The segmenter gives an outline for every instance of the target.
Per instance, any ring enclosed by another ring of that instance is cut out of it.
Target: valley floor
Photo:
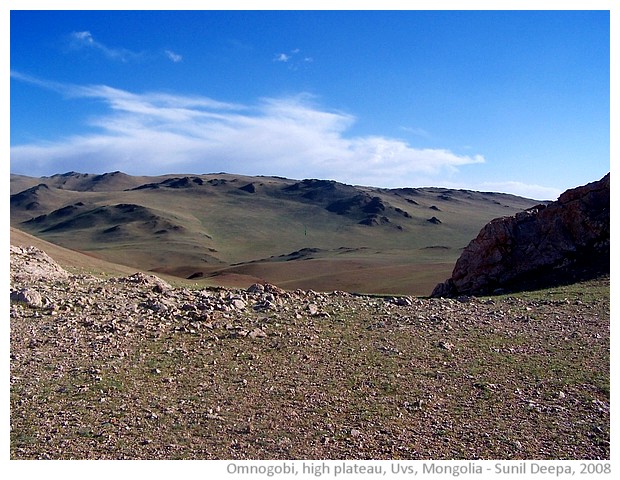
[[[501,297],[446,299],[361,296],[340,292],[286,291],[267,285],[242,290],[173,288],[153,277],[142,274],[106,279],[83,275],[66,275],[60,270],[29,271],[25,265],[39,254],[35,250],[17,247],[12,252],[10,324],[11,426],[10,455],[11,459],[610,459],[610,317],[609,278],[566,287]]]

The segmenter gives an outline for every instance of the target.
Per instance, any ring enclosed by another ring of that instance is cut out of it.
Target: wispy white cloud
[[[11,70],[10,73],[11,78],[35,85],[45,89],[54,91],[58,93],[65,93],[68,91],[67,84],[42,79],[26,74],[17,71]]]
[[[183,59],[182,55],[176,53],[171,50],[167,49],[166,48],[165,53],[165,54],[172,62],[177,63],[182,61]]]
[[[72,36],[74,40],[75,40],[79,43],[89,45],[94,45],[95,43],[91,33],[88,31],[82,31],[80,32],[72,32]]]
[[[274,62],[285,63],[287,64],[289,70],[299,70],[303,65],[305,69],[310,63],[314,62],[313,57],[307,56],[300,56],[301,50],[298,48],[296,48],[287,53],[282,52],[274,55],[273,60]]]
[[[421,179],[447,178],[457,172],[460,167],[485,162],[481,155],[459,155],[444,149],[418,149],[401,140],[382,136],[347,136],[356,118],[349,114],[322,108],[315,103],[315,98],[307,94],[283,98],[264,98],[251,105],[234,104],[215,100],[207,97],[154,93],[134,93],[104,85],[66,85],[40,80],[13,72],[12,77],[63,93],[68,98],[88,98],[100,101],[107,107],[106,112],[92,118],[89,127],[96,127],[96,133],[77,134],[51,142],[16,145],[11,148],[12,170],[35,175],[45,175],[68,170],[99,172],[119,170],[135,174],[159,174],[169,172],[203,173],[213,171],[287,176],[293,178],[326,178],[350,183],[383,186],[419,185]]]
[[[100,52],[106,57],[111,59],[125,62],[133,58],[138,58],[140,54],[124,48],[115,48],[109,47],[102,43],[94,39],[94,38],[90,31],[81,31],[77,32],[73,31],[70,36],[71,40],[71,47],[75,49],[84,49],[82,48],[92,49]]]
[[[422,128],[416,127],[412,127],[402,126],[399,128],[403,131],[416,136],[426,138],[431,138],[431,134],[426,130]]]

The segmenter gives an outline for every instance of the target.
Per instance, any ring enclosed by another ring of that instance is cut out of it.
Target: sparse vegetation
[[[258,459],[604,459],[610,458],[609,278],[524,294],[451,300],[282,290],[269,286],[243,290],[171,288],[145,276],[102,278],[82,275],[34,282],[13,277],[12,288],[36,288],[45,300],[41,308],[22,303],[11,304],[11,458]]]

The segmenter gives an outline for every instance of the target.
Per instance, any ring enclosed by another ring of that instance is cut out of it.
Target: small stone
[[[239,298],[236,298],[231,301],[231,306],[238,310],[242,310],[246,308],[246,304],[243,300]]]
[[[410,306],[414,303],[412,301],[409,297],[396,297],[393,299],[393,303],[399,306]]]
[[[31,288],[26,287],[16,291],[15,290],[11,291],[10,300],[14,302],[20,302],[32,307],[43,307],[43,300],[41,294],[35,290]]]
[[[264,292],[265,291],[265,287],[261,284],[256,283],[252,285],[247,289],[248,294],[249,293],[257,293],[259,294]]]
[[[263,338],[267,337],[267,334],[260,328],[256,328],[249,332],[248,336],[251,338]]]

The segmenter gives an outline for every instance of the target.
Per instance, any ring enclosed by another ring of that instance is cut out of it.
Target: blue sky
[[[232,172],[254,175],[333,179],[347,183],[389,187],[442,186],[514,193],[539,199],[555,199],[563,190],[599,179],[610,170],[610,17],[608,11],[443,11],[12,11],[10,15],[10,172],[38,176],[71,171],[95,173],[118,170],[133,174]]]

